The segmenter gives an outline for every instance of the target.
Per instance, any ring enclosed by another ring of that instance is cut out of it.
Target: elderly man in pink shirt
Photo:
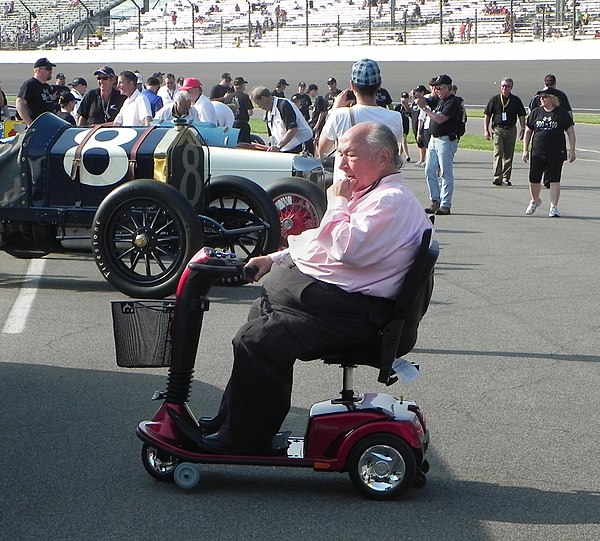
[[[374,340],[379,329],[393,317],[393,302],[417,253],[423,233],[431,224],[416,197],[404,183],[398,170],[401,164],[396,137],[388,127],[372,122],[364,122],[351,127],[340,139],[338,149],[341,178],[327,190],[328,208],[319,227],[289,238],[289,248],[273,254],[250,259],[248,264],[258,267],[255,281],[265,275],[261,296],[252,306],[248,321],[238,332],[233,341],[234,355],[233,371],[216,418],[199,420],[207,435],[202,440],[201,447],[208,452],[261,454],[269,450],[272,439],[279,429],[290,408],[294,361],[324,348]]]

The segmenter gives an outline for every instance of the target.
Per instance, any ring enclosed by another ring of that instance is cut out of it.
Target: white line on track
[[[45,259],[35,259],[30,262],[23,284],[8,316],[2,332],[5,334],[18,334],[22,333],[25,327],[31,307],[37,293],[39,282],[42,276],[45,263]]]

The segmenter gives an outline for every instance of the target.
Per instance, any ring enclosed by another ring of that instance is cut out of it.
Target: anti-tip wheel
[[[194,463],[181,463],[175,468],[174,475],[174,480],[177,486],[182,489],[192,489],[199,483],[200,477],[200,470]]]

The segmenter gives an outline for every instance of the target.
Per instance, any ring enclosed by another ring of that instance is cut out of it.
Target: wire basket
[[[133,368],[152,368],[169,366],[171,361],[171,332],[175,301],[111,301],[117,365],[122,367]]]

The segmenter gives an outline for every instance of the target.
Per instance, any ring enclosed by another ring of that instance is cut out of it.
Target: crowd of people
[[[205,92],[201,80],[195,77],[177,77],[172,73],[158,72],[144,80],[138,72],[124,70],[118,74],[109,66],[103,66],[94,72],[96,87],[89,89],[85,77],[77,76],[67,85],[64,73],[57,74],[54,84],[49,84],[55,65],[45,57],[35,62],[33,77],[23,83],[16,101],[17,115],[28,125],[44,112],[53,112],[73,125],[84,126],[102,124],[141,126],[178,119],[211,123],[216,126],[239,128],[239,143],[252,144],[250,120],[256,108],[262,110],[268,137],[265,149],[270,152],[307,152],[327,162],[333,162],[334,179],[340,178],[338,143],[343,134],[357,123],[375,122],[387,125],[396,138],[400,156],[411,163],[407,136],[412,129],[418,152],[414,166],[423,168],[430,198],[426,213],[450,216],[454,191],[454,157],[465,129],[466,117],[463,102],[450,75],[444,74],[431,78],[428,88],[422,84],[402,94],[399,102],[395,102],[383,83],[379,63],[370,59],[360,59],[351,68],[349,89],[338,88],[336,77],[327,78],[327,92],[321,95],[317,84],[300,81],[295,92],[286,97],[290,84],[282,77],[272,90],[259,84],[250,92],[246,92],[247,81],[242,75],[234,78],[227,71]],[[521,99],[512,92],[514,81],[508,77],[502,79],[498,93],[491,97],[484,111],[483,136],[493,142],[492,185],[510,186],[515,145],[518,138],[524,141],[523,160],[530,163],[530,185],[531,199],[526,214],[533,214],[539,206],[541,181],[551,190],[550,216],[557,217],[562,163],[575,160],[575,138],[571,107],[567,95],[556,87],[556,77],[549,73],[544,80],[544,86],[529,103],[529,117]],[[570,145],[566,149],[565,132]]]

